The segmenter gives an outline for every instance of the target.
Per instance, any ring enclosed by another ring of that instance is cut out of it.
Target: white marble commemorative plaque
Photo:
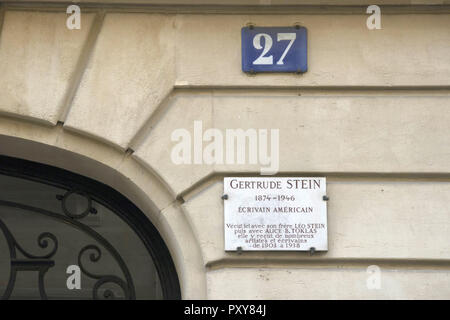
[[[247,251],[328,251],[327,222],[326,178],[320,177],[225,177],[224,182],[224,217],[225,251],[232,251],[240,250]]]

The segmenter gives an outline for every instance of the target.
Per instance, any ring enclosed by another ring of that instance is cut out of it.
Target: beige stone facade
[[[81,1],[81,30],[69,30],[66,26],[66,7],[57,1],[52,5],[17,1],[0,3],[0,154],[36,161],[72,171],[107,184],[126,196],[144,212],[160,232],[169,249],[176,266],[183,299],[450,299],[450,3],[446,1],[393,1],[380,1],[382,30],[369,30],[366,25],[368,1],[345,1],[338,7],[336,1],[321,1],[321,7],[314,1],[170,1],[163,4],[157,1]],[[280,163],[277,176],[322,176],[327,178],[328,202],[328,250],[311,256],[306,252],[224,252],[223,176],[260,176],[259,167],[251,164],[207,164],[177,165],[171,160],[172,132],[180,127],[192,131],[194,121],[202,121],[203,127],[221,129],[276,128],[280,130]],[[250,23],[260,26],[290,26],[297,23],[308,28],[308,72],[301,74],[268,74],[248,75],[242,72],[240,29]],[[381,270],[381,289],[369,290],[366,285],[369,265],[377,265]]]

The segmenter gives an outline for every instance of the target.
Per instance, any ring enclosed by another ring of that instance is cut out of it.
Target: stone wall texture
[[[271,15],[266,7],[261,14],[237,7],[227,11],[198,9],[187,12],[161,8],[157,11],[142,9],[82,7],[81,30],[67,30],[65,7],[1,5],[0,17],[0,154],[15,155],[64,167],[73,171],[89,174],[118,189],[138,205],[161,232],[174,258],[180,278],[183,298],[240,299],[416,299],[450,299],[450,8],[445,1],[436,1],[437,8],[401,7],[403,1],[385,1],[399,6],[382,15],[382,30],[369,30],[366,25],[365,7],[349,7],[348,12],[330,7],[304,10],[300,6],[287,13],[278,8]],[[181,127],[193,132],[194,121],[202,121],[203,129],[280,129],[280,159],[279,176],[327,176],[329,251],[315,254],[292,252],[224,252],[223,195],[223,176],[259,175],[259,167],[254,165],[206,164],[178,165],[171,160],[172,132]],[[264,26],[289,26],[299,23],[308,29],[308,72],[304,74],[275,74],[247,75],[241,71],[240,29],[248,23]],[[130,186],[111,179],[106,173],[89,171],[82,162],[42,155],[39,147],[26,148],[26,140],[89,158],[125,177]],[[378,265],[381,270],[381,289],[369,290],[366,285],[368,265]],[[5,137],[19,138],[25,143],[23,149],[13,146]],[[349,5],[367,4],[363,1],[347,1]]]

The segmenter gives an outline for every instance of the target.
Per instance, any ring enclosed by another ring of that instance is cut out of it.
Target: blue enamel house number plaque
[[[307,28],[296,26],[291,27],[245,27],[241,29],[242,53],[242,70],[249,73],[270,72],[288,72],[303,73],[307,71]]]

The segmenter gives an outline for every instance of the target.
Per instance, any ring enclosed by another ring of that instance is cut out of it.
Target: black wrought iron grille
[[[142,212],[118,192],[98,182],[63,170],[23,160],[0,156],[0,298],[8,299],[179,299],[180,295],[178,280],[172,260],[166,247],[159,234]],[[79,286],[74,287],[75,281]]]

